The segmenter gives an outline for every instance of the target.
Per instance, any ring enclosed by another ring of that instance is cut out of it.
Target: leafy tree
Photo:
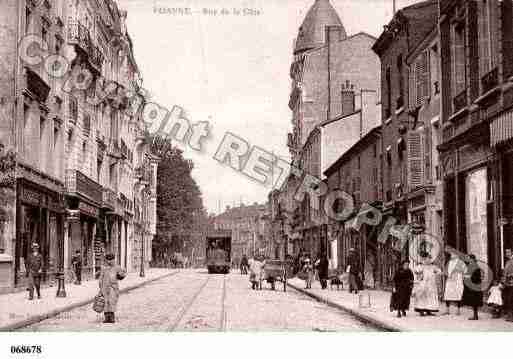
[[[199,187],[191,175],[194,166],[193,161],[183,158],[183,151],[172,145],[171,140],[160,137],[149,137],[152,152],[161,158],[158,169],[157,182],[157,234],[153,242],[154,261],[162,262],[171,257],[176,251],[189,257],[194,247],[197,254],[203,238],[199,233],[206,217],[206,212],[203,206],[202,194]]]

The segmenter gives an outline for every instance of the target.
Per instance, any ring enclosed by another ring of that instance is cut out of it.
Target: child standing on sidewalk
[[[501,283],[497,280],[494,280],[492,286],[489,291],[489,296],[487,302],[487,304],[491,306],[493,309],[493,318],[500,318],[502,310],[503,303],[502,296],[502,291],[503,287]]]

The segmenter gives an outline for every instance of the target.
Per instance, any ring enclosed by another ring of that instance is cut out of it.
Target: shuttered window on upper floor
[[[425,135],[424,128],[420,130],[412,131],[408,132],[408,141],[407,146],[408,152],[407,179],[410,190],[412,190],[423,185],[425,181]]]
[[[411,107],[417,107],[421,106],[426,99],[430,97],[430,79],[429,54],[428,50],[425,50],[419,54],[419,55],[410,67],[410,77],[409,81],[410,89],[410,101]]]

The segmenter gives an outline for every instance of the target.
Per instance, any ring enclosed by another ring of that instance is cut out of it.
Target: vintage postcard
[[[512,332],[513,322],[513,0],[0,0],[0,333],[122,332],[237,333],[269,332]],[[44,354],[44,347],[31,340],[10,345],[5,353],[17,358]]]

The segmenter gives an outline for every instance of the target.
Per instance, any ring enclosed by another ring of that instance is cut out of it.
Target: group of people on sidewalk
[[[305,280],[305,289],[310,289],[316,273],[323,290],[327,289],[330,278],[336,284],[342,284],[338,274],[330,277],[329,268],[329,260],[325,254],[319,254],[316,260],[312,261],[309,255],[305,252],[301,251],[297,259],[298,265],[298,277]],[[347,264],[346,273],[349,284],[349,292],[352,293],[358,294],[358,291],[363,289],[363,281],[361,277],[359,259],[355,249],[351,248],[346,262]]]
[[[483,274],[474,255],[469,255],[465,260],[461,258],[456,253],[452,253],[447,265],[445,286],[443,292],[443,298],[446,308],[442,315],[449,315],[451,305],[456,306],[456,314],[460,315],[461,306],[467,306],[472,308],[473,314],[468,320],[479,320],[479,310],[484,304],[484,293],[488,292],[487,304],[493,308],[493,318],[499,318],[504,310],[508,321],[513,321],[513,258],[509,259],[506,265],[501,279],[496,279],[490,288],[483,288]],[[396,271],[394,278],[394,293],[392,294],[390,308],[397,311],[397,317],[405,316],[410,307],[410,299],[414,298],[414,310],[422,316],[432,316],[440,310],[439,291],[439,280],[444,273],[439,267],[431,263],[419,264],[410,270],[410,263],[407,259],[402,264],[401,268]]]
[[[115,264],[115,258],[114,254],[107,254],[105,257],[105,263],[101,271],[99,278],[99,294],[104,300],[104,323],[115,323],[115,314],[119,297],[119,285],[118,281],[124,279],[127,274],[126,270]],[[26,266],[27,268],[29,300],[34,300],[34,290],[38,299],[41,299],[41,289],[40,291],[41,279],[44,271],[43,264],[43,258],[40,252],[38,243],[33,243],[31,247],[32,251],[28,257]],[[75,279],[74,282],[77,285],[81,285],[82,279],[81,277],[82,267],[81,253],[78,249],[73,256],[71,262]]]

